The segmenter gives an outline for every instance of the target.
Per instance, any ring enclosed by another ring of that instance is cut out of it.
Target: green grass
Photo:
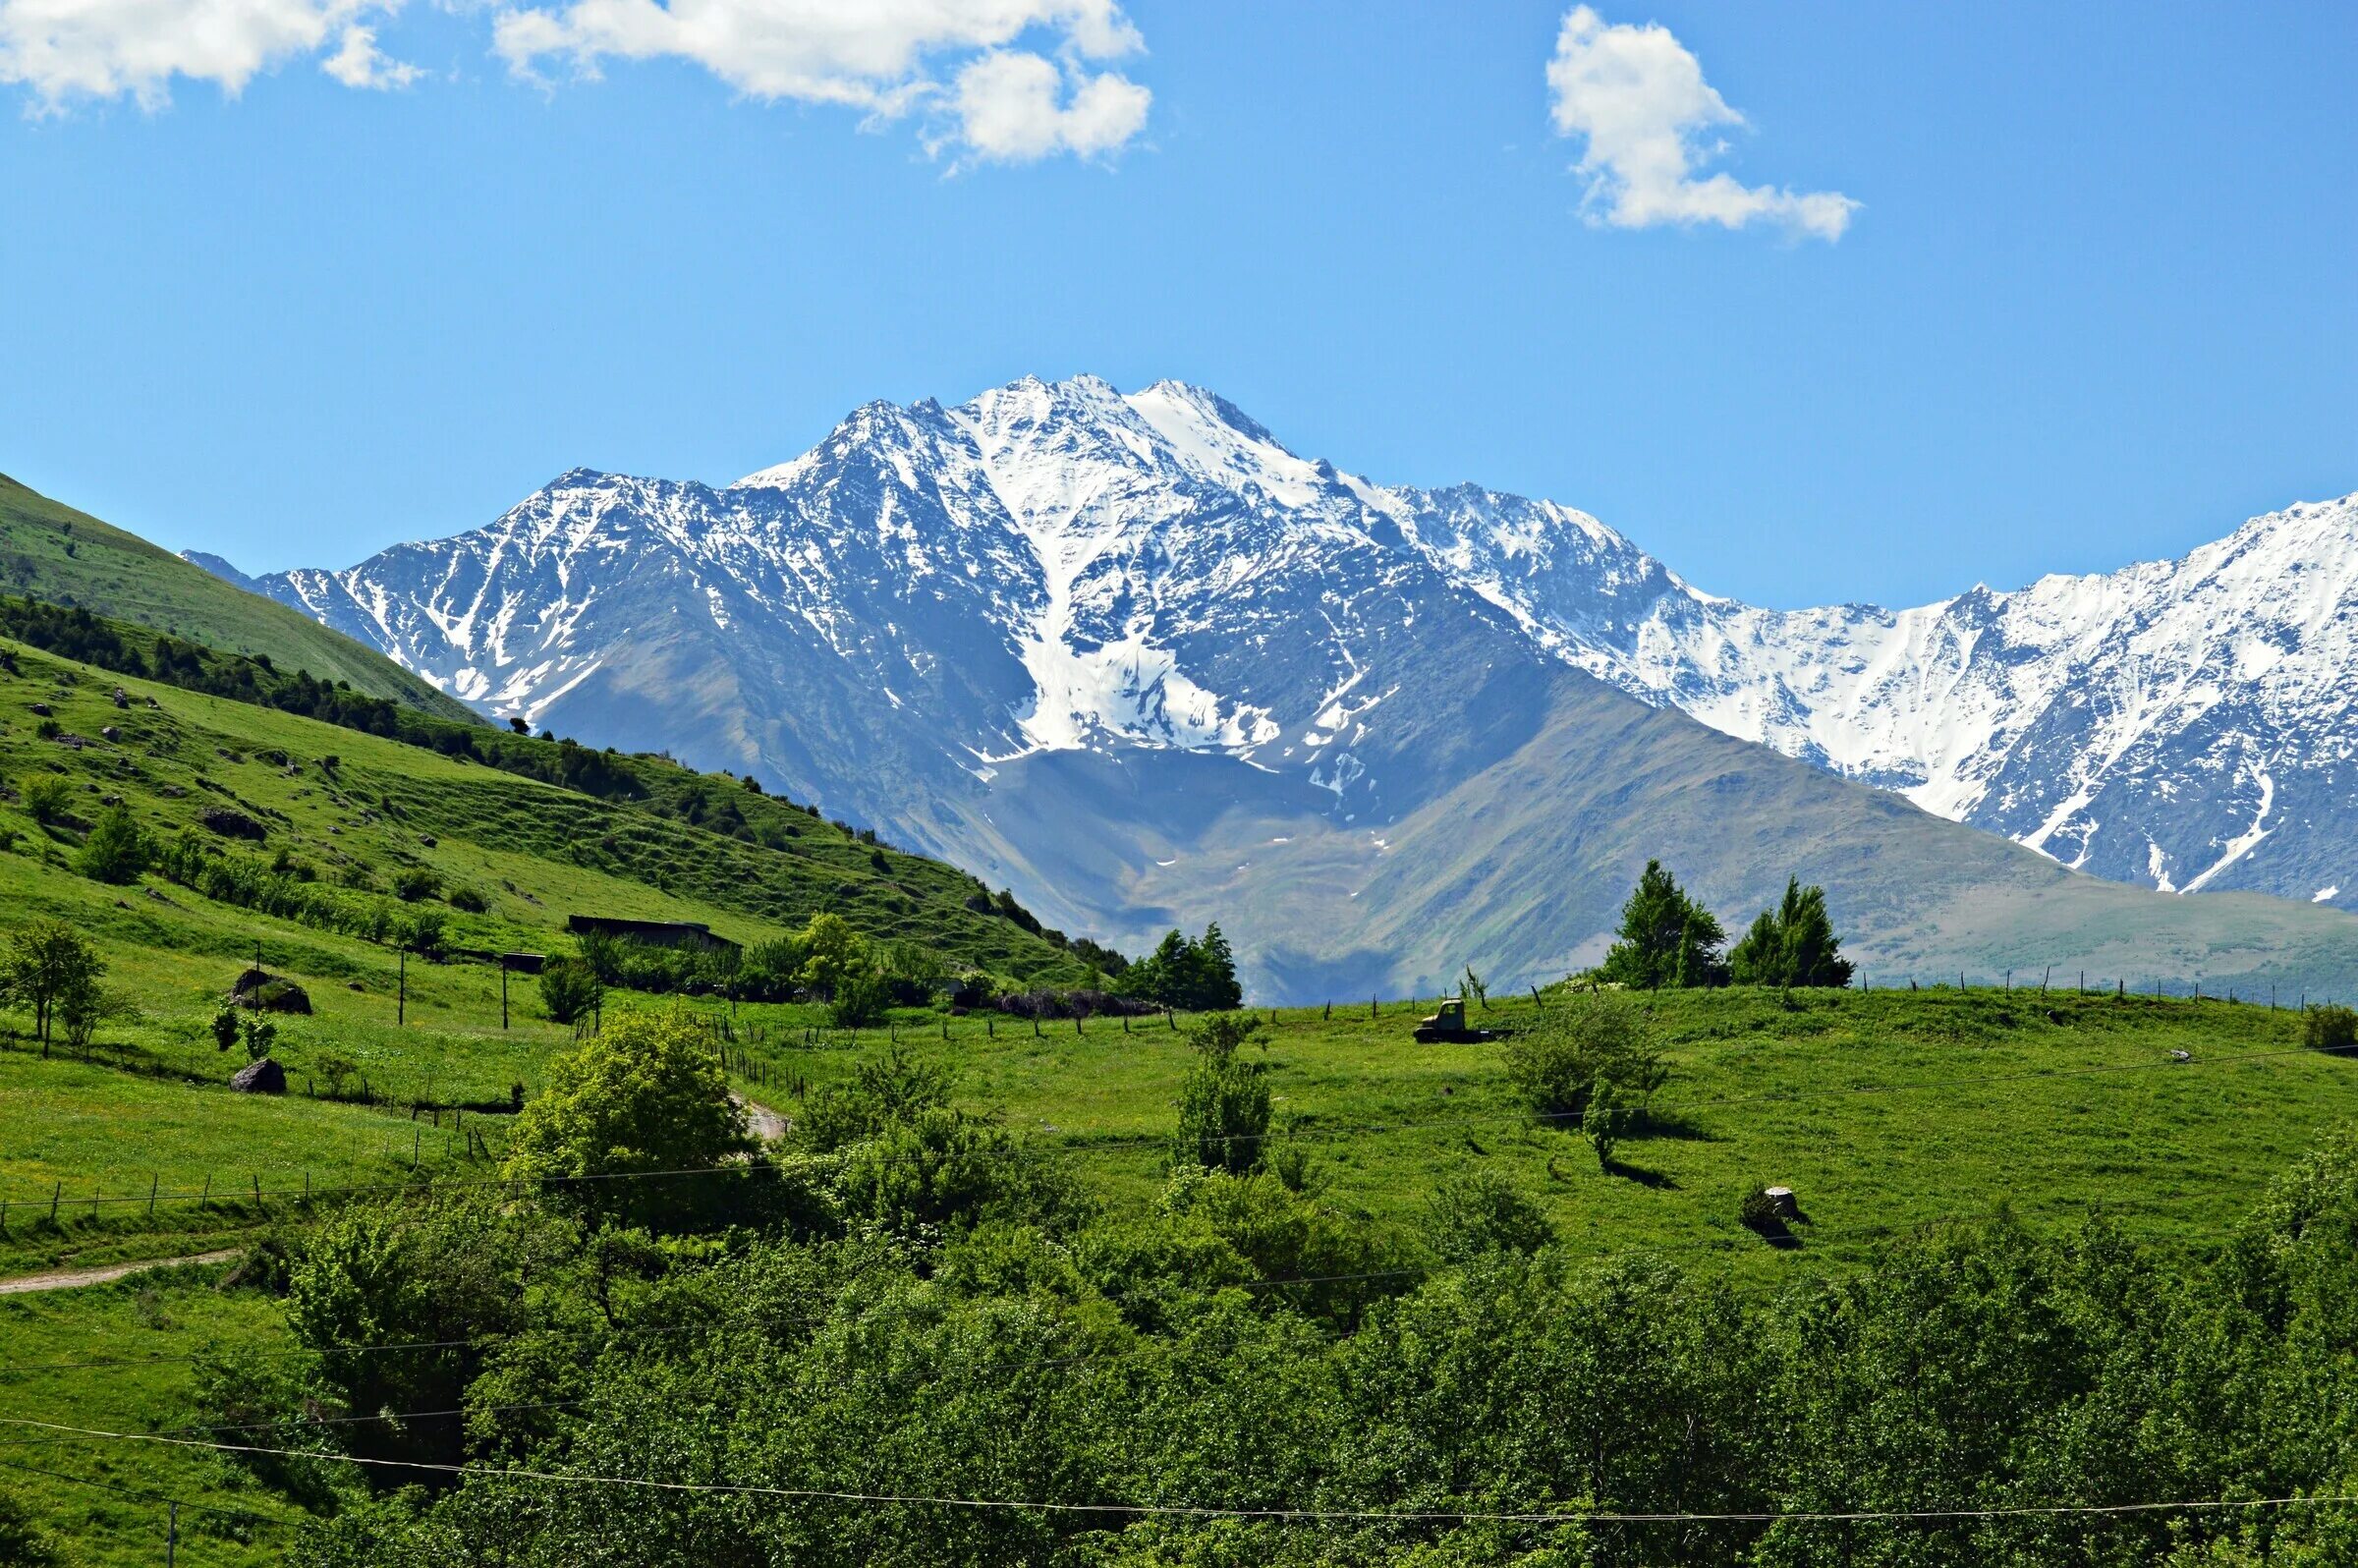
[[[304,668],[319,679],[347,681],[354,689],[452,719],[480,723],[479,716],[376,652],[275,601],[245,591],[178,556],[0,476],[0,583],[10,591],[83,607],[240,653],[264,655],[289,669]]]
[[[1513,1097],[1495,1044],[1419,1045],[1410,1036],[1419,1005],[1279,1012],[1264,1053],[1279,1124],[1312,1149],[1335,1199],[1404,1228],[1415,1223],[1434,1183],[1477,1163],[1503,1170],[1545,1205],[1568,1244],[1589,1252],[1672,1249],[1765,1279],[1867,1260],[1892,1231],[2006,1206],[2035,1226],[2072,1227],[2099,1209],[2169,1249],[2203,1244],[2253,1204],[2271,1179],[2330,1127],[2358,1117],[2358,1060],[2300,1050],[2297,1014],[2224,1001],[1956,990],[1842,992],[1668,993],[1653,999],[1674,1071],[1652,1121],[1622,1146],[1608,1174],[1574,1129],[1535,1124]],[[904,1025],[909,1049],[955,1065],[962,1096],[996,1109],[1008,1124],[1066,1149],[1111,1201],[1146,1204],[1163,1179],[1160,1147],[1190,1053],[1161,1021],[1097,1020],[1085,1026],[1000,1022],[988,1036],[977,1020]],[[850,1072],[862,1049],[801,1047],[800,1023],[784,1010],[738,1009],[736,1036],[777,1083],[818,1086]],[[1736,1224],[1737,1198],[1753,1182],[1794,1186],[1808,1218],[1797,1250],[1771,1250]],[[1503,1029],[1530,1019],[1532,1002],[1506,999],[1478,1020]]]
[[[0,1415],[121,1432],[151,1431],[191,1422],[189,1358],[210,1343],[256,1339],[281,1331],[276,1306],[253,1291],[226,1292],[214,1288],[222,1268],[163,1270],[107,1285],[50,1294],[0,1297]],[[208,1568],[239,1568],[282,1561],[290,1506],[265,1490],[240,1484],[237,1473],[211,1455],[155,1444],[74,1439],[27,1428],[0,1426],[0,1487],[22,1498],[43,1528],[68,1545],[78,1565],[161,1564],[168,1517],[163,1497],[181,1498],[179,1562]],[[113,1363],[49,1371],[55,1363]]]

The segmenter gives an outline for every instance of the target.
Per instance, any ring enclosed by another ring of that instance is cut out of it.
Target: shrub
[[[598,1007],[602,999],[603,985],[589,962],[573,959],[554,959],[545,964],[538,978],[538,987],[543,1006],[550,1020],[561,1025],[573,1025]]]
[[[224,1052],[230,1050],[238,1041],[241,1032],[241,1019],[239,1010],[233,1006],[224,1006],[216,1012],[210,1024],[210,1030],[218,1050]]]
[[[1271,1107],[1270,1092],[1261,1066],[1237,1060],[1241,1046],[1262,1036],[1262,1025],[1237,1014],[1215,1014],[1191,1025],[1186,1035],[1199,1059],[1184,1078],[1177,1105],[1179,1114],[1172,1147],[1175,1164],[1244,1175],[1261,1168]]]
[[[53,1568],[64,1563],[48,1536],[37,1528],[29,1511],[13,1493],[0,1492],[0,1563],[15,1568]]]
[[[2358,1010],[2338,1005],[2323,1005],[2308,1009],[2304,1019],[2303,1036],[2305,1044],[2311,1048],[2331,1051],[2358,1051]]]
[[[836,984],[828,1008],[829,1023],[838,1028],[870,1027],[883,1020],[889,998],[890,983],[882,977],[870,972],[855,972],[845,976]]]
[[[1630,1108],[1610,1078],[1600,1077],[1594,1082],[1583,1113],[1582,1130],[1591,1142],[1601,1169],[1610,1169],[1614,1148],[1627,1131],[1632,1118]]]
[[[1536,1114],[1566,1121],[1583,1113],[1596,1084],[1602,1079],[1642,1105],[1667,1077],[1654,1029],[1644,1010],[1634,1001],[1619,995],[1603,993],[1574,997],[1569,1004],[1550,1007],[1538,1023],[1513,1035],[1502,1051],[1502,1064],[1519,1096]]]
[[[481,893],[472,888],[462,887],[452,891],[447,900],[454,910],[473,915],[483,915],[487,909],[487,901]]]
[[[27,811],[38,822],[48,826],[60,823],[67,817],[73,794],[72,787],[66,779],[53,774],[39,774],[26,780],[22,791],[23,801]]]
[[[1423,1228],[1434,1252],[1447,1261],[1463,1263],[1495,1251],[1531,1255],[1553,1240],[1556,1232],[1541,1207],[1506,1176],[1487,1167],[1477,1167],[1440,1183],[1431,1195]]]
[[[397,898],[406,903],[415,903],[431,898],[441,890],[441,878],[437,872],[426,867],[407,867],[398,871],[393,879],[392,890]]]
[[[81,873],[95,880],[113,884],[127,884],[138,880],[153,860],[153,843],[125,808],[117,806],[104,812],[76,856],[76,868]]]

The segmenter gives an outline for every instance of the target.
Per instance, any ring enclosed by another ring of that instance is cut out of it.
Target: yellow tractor
[[[1456,1043],[1484,1041],[1494,1037],[1490,1031],[1469,1028],[1466,1022],[1465,1003],[1461,996],[1441,999],[1437,1012],[1421,1020],[1413,1035],[1416,1040],[1426,1043],[1444,1042]]]

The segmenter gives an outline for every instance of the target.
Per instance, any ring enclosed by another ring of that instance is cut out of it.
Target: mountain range
[[[1535,978],[1594,953],[1637,866],[1658,852],[1737,921],[1796,872],[1827,884],[1869,967],[1905,975],[2060,964],[2143,982],[2331,970],[2358,924],[2330,907],[2349,887],[2358,643],[2358,505],[2351,499],[2273,513],[2179,560],[1894,612],[1865,605],[1779,612],[1706,593],[1584,512],[1478,487],[1389,487],[1302,457],[1215,393],[1169,381],[1127,395],[1086,376],[1011,383],[959,406],[869,404],[807,454],[725,486],[572,471],[477,531],[391,548],[350,569],[231,577],[368,644],[480,711],[757,776],[1002,882],[1050,919],[1135,943],[1170,922],[1221,918],[1264,991],[1295,999],[1435,981],[1468,961]]]

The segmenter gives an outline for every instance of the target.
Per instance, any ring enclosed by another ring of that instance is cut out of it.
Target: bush
[[[1175,1164],[1244,1175],[1262,1167],[1271,1107],[1270,1092],[1261,1066],[1236,1059],[1241,1046],[1262,1036],[1262,1025],[1237,1014],[1214,1014],[1190,1026],[1186,1038],[1199,1057],[1182,1082],[1172,1149]]]
[[[884,978],[872,973],[854,972],[846,975],[835,984],[832,998],[828,1005],[828,1018],[834,1028],[872,1027],[884,1019],[889,998],[890,984]]]
[[[47,1536],[36,1527],[30,1513],[13,1493],[0,1492],[0,1563],[13,1568],[51,1568],[64,1562]]]
[[[153,843],[125,808],[117,806],[103,812],[75,859],[78,871],[94,880],[118,885],[135,882],[147,869],[153,858]]]
[[[1611,1169],[1613,1148],[1626,1133],[1633,1118],[1631,1109],[1610,1078],[1600,1076],[1593,1085],[1582,1116],[1582,1129],[1594,1148],[1600,1169]]]
[[[551,1021],[561,1025],[572,1025],[595,1010],[602,1001],[603,986],[594,970],[585,961],[574,959],[552,959],[545,964],[538,978],[538,988],[544,1010]]]
[[[405,903],[415,903],[431,898],[440,891],[442,883],[440,875],[429,868],[421,867],[403,868],[395,876],[392,889],[395,896]]]
[[[481,893],[472,888],[462,887],[451,891],[448,901],[453,910],[472,915],[481,915],[487,911],[487,901]]]
[[[1568,1004],[1550,1007],[1538,1023],[1515,1034],[1503,1047],[1502,1064],[1519,1096],[1534,1112],[1552,1119],[1567,1120],[1581,1116],[1596,1084],[1601,1080],[1642,1105],[1667,1078],[1653,1025],[1639,1004],[1618,994],[1602,993],[1576,997]]]
[[[53,774],[39,774],[26,780],[21,791],[27,812],[38,822],[48,826],[60,823],[67,817],[73,794],[72,787],[66,779]]]
[[[2358,1048],[2358,1010],[2338,1005],[2323,1005],[2308,1009],[2304,1018],[2303,1036],[2305,1045],[2311,1048],[2332,1051],[2350,1051]]]
[[[1448,1262],[1464,1263],[1495,1251],[1530,1255],[1554,1240],[1555,1230],[1538,1204],[1501,1173],[1484,1166],[1439,1183],[1431,1195],[1423,1228],[1433,1251]]]

